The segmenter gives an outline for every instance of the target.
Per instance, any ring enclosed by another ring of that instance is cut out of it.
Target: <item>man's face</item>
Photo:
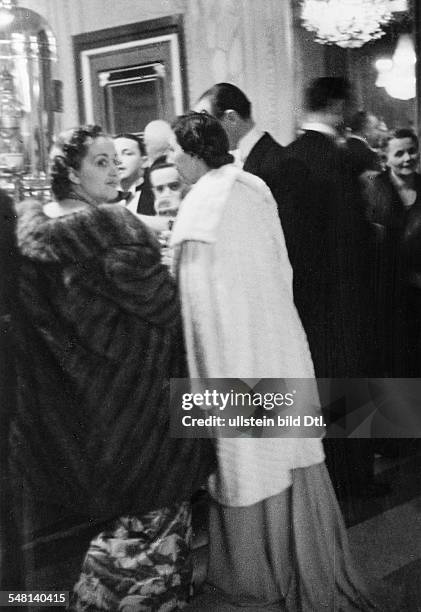
[[[137,142],[129,138],[120,137],[113,140],[117,151],[119,175],[121,180],[133,183],[143,176],[144,170],[144,159],[139,149]]]
[[[182,185],[176,166],[168,167],[154,169],[150,174],[150,179],[155,199],[154,207],[157,214],[164,216],[176,216],[182,197]]]
[[[224,129],[228,137],[230,150],[237,149],[239,137],[238,139],[237,119],[238,115],[235,111],[229,110],[224,113],[222,117],[217,118],[217,119]],[[203,98],[198,101],[193,110],[196,112],[207,112],[209,115],[213,115],[213,110],[211,100],[210,98]]]

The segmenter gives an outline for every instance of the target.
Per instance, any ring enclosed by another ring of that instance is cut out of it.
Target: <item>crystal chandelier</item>
[[[385,34],[381,27],[391,20],[393,3],[388,0],[302,0],[302,9],[301,16],[304,28],[316,34],[316,42],[323,44],[333,44],[343,47],[360,47],[369,41],[379,38]]]

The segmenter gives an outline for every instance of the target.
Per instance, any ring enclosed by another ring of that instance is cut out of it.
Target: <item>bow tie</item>
[[[120,191],[118,192],[118,196],[116,198],[113,202],[120,202],[124,200],[127,204],[132,200],[136,193],[140,191],[141,190],[141,186],[137,186],[139,187],[136,187],[135,191]]]
[[[134,191],[129,191],[124,193],[126,202],[126,205],[134,198],[137,193],[141,191],[142,187],[142,185],[137,185]]]

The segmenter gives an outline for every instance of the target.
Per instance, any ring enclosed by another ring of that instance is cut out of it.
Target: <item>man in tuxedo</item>
[[[307,117],[302,127],[303,133],[286,148],[286,154],[304,164],[308,173],[302,177],[305,196],[296,209],[295,238],[300,247],[296,252],[294,288],[295,302],[308,338],[317,378],[347,379],[381,376],[376,367],[377,360],[373,301],[374,242],[370,227],[364,216],[364,208],[357,178],[353,173],[347,149],[339,144],[338,128],[343,125],[345,115],[352,101],[351,86],[347,79],[336,77],[323,77],[312,82],[306,92]],[[384,491],[383,487],[374,481],[373,469],[374,455],[372,441],[355,439],[327,439],[325,447],[328,466],[337,494],[377,495]],[[344,415],[355,408],[344,401],[335,408]]]
[[[154,195],[150,180],[150,169],[155,161],[167,155],[170,147],[170,143],[172,136],[172,130],[169,123],[161,119],[157,119],[150,122],[145,126],[143,138],[144,148],[147,162],[144,170],[142,194],[139,200],[137,211],[138,214],[149,215],[155,215],[156,213],[154,206]]]
[[[286,157],[285,150],[270,134],[259,129],[252,116],[251,102],[239,88],[229,83],[218,83],[202,94],[193,109],[198,112],[205,111],[217,118],[226,131],[229,141],[231,151],[234,155],[237,164],[245,170],[261,178],[270,188],[278,206],[278,212],[282,225],[289,254],[296,248],[293,233],[293,210],[302,197],[302,177],[306,172],[306,168],[298,161]]]
[[[122,133],[114,137],[114,142],[116,149],[118,160],[118,165],[121,187],[126,196],[126,206],[131,212],[146,215],[154,215],[154,198],[149,183],[145,179],[145,173],[147,162],[145,147],[141,139],[136,135],[129,133]]]

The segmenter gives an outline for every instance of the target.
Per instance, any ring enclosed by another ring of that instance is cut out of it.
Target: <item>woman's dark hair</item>
[[[139,151],[142,156],[146,156],[146,151],[145,146],[141,138],[138,136],[132,133],[119,133],[113,137],[113,141],[119,138],[124,138],[132,140],[137,143],[139,150]]]
[[[177,117],[172,126],[178,143],[185,152],[191,155],[203,160],[207,166],[214,169],[233,162],[233,157],[229,152],[229,145],[228,138],[224,129],[216,119],[205,112],[198,113],[193,112]]]
[[[391,132],[388,137],[385,143],[385,148],[386,150],[391,139],[399,139],[410,138],[413,142],[416,147],[419,148],[419,142],[418,138],[416,134],[412,129],[408,128],[398,128]]]
[[[102,136],[106,136],[101,127],[94,125],[88,125],[71,129],[61,133],[56,140],[50,153],[51,164],[50,169],[52,191],[57,200],[63,200],[68,196],[72,189],[72,184],[69,177],[69,173],[70,169],[79,170],[83,159],[87,155],[88,149],[93,139]]]

